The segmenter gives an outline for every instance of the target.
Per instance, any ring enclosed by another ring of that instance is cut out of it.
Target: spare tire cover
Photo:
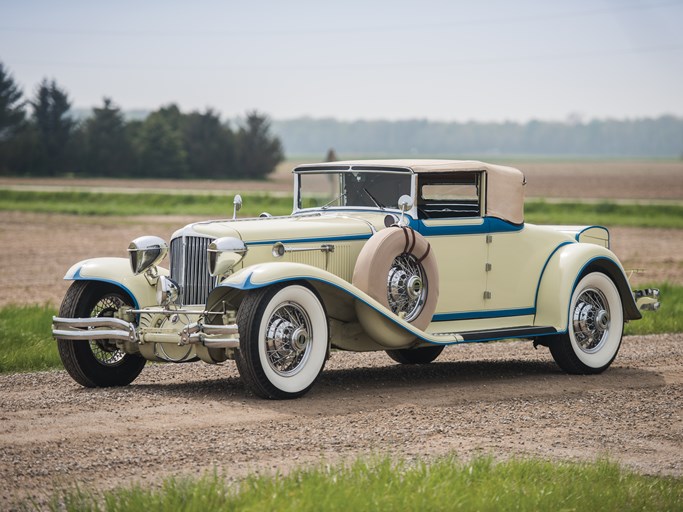
[[[405,226],[392,226],[373,235],[361,250],[354,269],[352,284],[418,328],[423,330],[429,325],[437,304],[439,293],[439,279],[436,258],[428,241],[413,229]]]

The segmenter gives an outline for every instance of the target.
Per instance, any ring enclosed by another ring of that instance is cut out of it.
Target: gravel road
[[[382,353],[361,354],[334,352],[313,392],[296,401],[268,402],[246,394],[233,363],[215,367],[201,363],[178,365],[149,364],[133,385],[115,389],[83,389],[61,371],[0,376],[0,509],[10,509],[18,500],[29,497],[43,504],[53,489],[78,484],[83,488],[105,489],[128,484],[155,485],[168,475],[198,475],[214,470],[232,480],[251,472],[286,471],[295,465],[350,460],[359,455],[392,453],[406,457],[430,457],[453,452],[464,458],[482,452],[499,458],[531,455],[554,459],[593,460],[601,454],[644,473],[683,475],[683,335],[627,336],[613,367],[600,376],[570,376],[559,372],[546,349],[534,350],[527,341],[449,347],[436,362],[426,366],[399,366]]]

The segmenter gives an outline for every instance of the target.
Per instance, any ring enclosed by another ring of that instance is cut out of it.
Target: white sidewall
[[[585,276],[576,287],[572,295],[569,312],[568,334],[573,351],[581,362],[591,368],[603,368],[612,361],[620,346],[624,326],[622,302],[618,291],[614,283],[604,274],[595,272]],[[610,312],[610,321],[609,334],[603,345],[597,352],[591,353],[584,352],[577,343],[574,333],[573,324],[573,316],[576,303],[580,295],[586,288],[592,288],[600,290],[607,300]]]
[[[313,383],[321,371],[327,354],[328,334],[327,320],[324,309],[317,297],[310,289],[299,285],[291,285],[282,289],[274,295],[268,304],[260,321],[259,330],[258,349],[260,364],[267,378],[275,387],[284,392],[295,393],[305,390]],[[311,322],[312,332],[311,350],[302,368],[294,374],[289,376],[280,375],[272,369],[267,358],[265,341],[268,321],[275,310],[284,302],[293,302],[301,306],[307,313]]]

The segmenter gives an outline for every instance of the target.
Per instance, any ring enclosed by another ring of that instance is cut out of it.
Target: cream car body
[[[657,308],[657,290],[631,292],[623,267],[609,248],[609,232],[600,226],[536,226],[523,222],[524,175],[517,169],[471,161],[391,160],[306,165],[295,168],[295,206],[291,216],[198,222],[175,232],[170,243],[171,272],[157,266],[166,244],[152,236],[131,247],[133,265],[142,265],[135,273],[127,259],[103,258],[77,263],[64,278],[82,283],[77,290],[84,297],[94,286],[118,296],[119,301],[103,309],[98,302],[84,318],[76,318],[80,296],[67,297],[53,328],[68,370],[83,385],[109,385],[89,375],[102,367],[80,368],[86,346],[112,375],[126,357],[179,362],[201,359],[212,364],[235,358],[247,385],[259,395],[271,398],[299,397],[312,386],[330,349],[361,351],[385,350],[399,362],[429,362],[444,345],[524,337],[549,346],[559,364],[568,371],[595,373],[606,369],[618,350],[624,321],[640,319],[639,308]],[[371,272],[383,256],[368,249],[376,243],[391,243],[404,249],[388,256],[388,272]],[[99,360],[97,350],[118,355],[113,363]],[[306,194],[311,190],[328,195],[324,200]],[[576,339],[592,338],[577,348]]]

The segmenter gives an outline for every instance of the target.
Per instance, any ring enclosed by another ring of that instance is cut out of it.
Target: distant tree
[[[117,177],[134,175],[132,147],[127,136],[124,118],[119,108],[114,106],[110,98],[104,97],[102,108],[94,108],[92,117],[86,120],[82,127],[83,149],[83,173],[92,176]]]
[[[69,152],[69,142],[75,123],[68,115],[71,105],[66,92],[57,86],[54,80],[50,83],[45,79],[41,83],[31,104],[33,108],[32,123],[34,131],[35,143],[34,160],[29,172],[41,175],[47,175],[51,176],[70,171]]]
[[[22,100],[23,94],[11,75],[0,61],[0,174],[9,174],[16,170],[17,166],[21,164],[24,156],[29,154],[29,148],[25,134],[26,130],[25,113],[25,101]]]
[[[219,115],[209,108],[205,113],[194,112],[181,116],[181,128],[184,146],[187,156],[188,173],[191,178],[226,179],[235,171],[235,136],[228,126],[221,124]]]
[[[237,176],[242,177],[260,179],[274,171],[278,163],[284,160],[282,145],[279,138],[270,134],[270,122],[267,116],[260,114],[256,111],[247,112],[247,117],[236,136],[237,148]]]
[[[24,123],[25,117],[25,103],[22,99],[23,94],[11,75],[0,61],[0,143],[8,140],[21,128]]]
[[[135,127],[135,135],[134,144],[138,159],[138,175],[142,177],[165,178],[188,178],[187,153],[184,146],[183,139],[180,127],[181,123],[181,113],[176,105],[169,105],[151,113],[139,127]]]
[[[334,149],[330,148],[327,152],[325,159],[325,162],[334,162],[339,160],[337,155]]]

